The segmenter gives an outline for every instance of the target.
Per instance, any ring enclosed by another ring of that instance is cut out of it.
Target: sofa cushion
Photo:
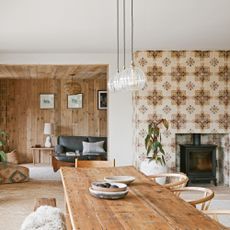
[[[104,143],[103,147],[106,153],[107,151],[107,137],[97,137],[89,136],[88,139],[89,142],[95,142],[104,141]]]
[[[88,153],[104,153],[105,151],[103,147],[104,143],[104,141],[96,142],[84,142],[83,140],[83,155],[87,155]],[[92,154],[88,154],[90,155],[92,155]]]
[[[88,138],[84,136],[59,136],[58,139],[58,144],[63,146],[64,148],[64,152],[72,152],[70,151],[75,152],[77,150],[79,150],[79,152],[82,152],[83,148],[82,142],[84,141],[88,141]]]

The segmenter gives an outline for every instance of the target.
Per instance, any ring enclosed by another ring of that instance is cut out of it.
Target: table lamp
[[[44,134],[47,135],[45,143],[45,147],[50,148],[52,145],[51,139],[51,135],[53,132],[53,124],[51,123],[45,123],[44,126]]]

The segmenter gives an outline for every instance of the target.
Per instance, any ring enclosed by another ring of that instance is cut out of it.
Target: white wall
[[[109,96],[108,124],[109,148],[109,158],[111,159],[116,158],[116,165],[128,165],[132,164],[133,160],[132,135],[132,98],[130,92],[124,92],[120,93],[110,93]],[[111,76],[115,73],[116,65],[116,56],[113,54],[42,54],[34,54],[30,53],[24,54],[19,54],[7,53],[9,54],[0,53],[0,64],[109,64],[109,76]]]

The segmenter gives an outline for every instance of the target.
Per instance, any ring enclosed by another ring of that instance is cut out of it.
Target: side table
[[[42,163],[41,160],[41,153],[44,153],[45,152],[49,154],[50,156],[50,160],[54,152],[54,147],[46,148],[48,147],[31,147],[31,150],[33,159],[33,163],[35,166],[35,157],[37,153],[38,155],[38,163]],[[51,159],[50,162],[51,164]]]

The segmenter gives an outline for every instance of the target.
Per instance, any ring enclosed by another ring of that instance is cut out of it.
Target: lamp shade
[[[51,123],[45,123],[44,126],[44,134],[47,135],[51,135],[53,132],[53,124]]]

